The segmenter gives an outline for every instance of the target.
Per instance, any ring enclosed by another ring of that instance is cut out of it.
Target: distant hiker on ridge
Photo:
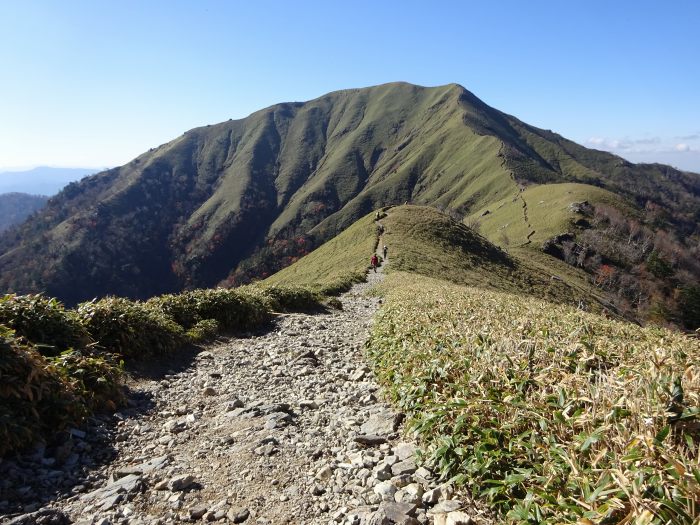
[[[372,255],[370,262],[374,272],[376,273],[376,271],[378,264],[378,258],[376,254],[376,253]]]
[[[388,249],[386,245],[383,245],[383,257],[386,261],[387,255],[387,253]]]

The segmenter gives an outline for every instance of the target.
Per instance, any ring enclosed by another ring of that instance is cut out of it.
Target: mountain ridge
[[[457,84],[426,88],[403,82],[337,91],[306,102],[281,103],[255,112],[245,118],[195,128],[125,164],[67,186],[37,217],[0,237],[0,289],[21,292],[43,290],[70,303],[106,293],[142,297],[192,287],[237,284],[270,274],[342,231],[363,215],[380,206],[408,202],[444,208],[462,217],[510,195],[517,197],[525,186],[555,182],[582,182],[617,191],[640,208],[646,199],[658,199],[660,208],[675,210],[674,227],[693,235],[700,198],[700,177],[665,167],[635,166],[614,155],[587,150],[553,133],[530,126],[491,107]],[[631,173],[646,184],[639,195],[615,179]],[[676,197],[683,192],[689,195],[685,200]]]

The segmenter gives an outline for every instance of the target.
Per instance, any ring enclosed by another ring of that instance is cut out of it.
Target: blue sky
[[[0,0],[0,169],[45,165],[95,167],[121,165],[149,148],[171,140],[192,127],[240,117],[277,102],[311,99],[333,90],[404,80],[426,86],[458,82],[489,104],[534,125],[553,130],[586,146],[610,150],[633,161],[657,161],[700,172],[700,1],[515,1],[509,2],[327,1],[118,1]]]

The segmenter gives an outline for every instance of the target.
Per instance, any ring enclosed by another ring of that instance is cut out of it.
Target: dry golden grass
[[[498,512],[501,520],[514,523],[696,523],[700,514],[700,467],[698,463],[700,388],[700,342],[677,333],[610,320],[566,306],[518,295],[460,286],[420,276],[398,273],[390,275],[383,286],[386,302],[373,329],[368,349],[378,374],[397,403],[412,416],[412,428],[426,441],[433,460],[441,470]]]

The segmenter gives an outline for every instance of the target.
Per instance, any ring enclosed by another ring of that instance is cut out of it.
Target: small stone
[[[399,459],[401,461],[412,458],[416,455],[417,448],[413,445],[409,443],[402,442],[397,444],[394,450],[394,453]]]
[[[463,512],[459,511],[455,511],[447,514],[446,525],[471,525],[472,521],[470,516]]]
[[[190,519],[195,520],[202,518],[207,511],[207,507],[203,506],[199,506],[193,507],[188,510]]]
[[[316,473],[315,479],[322,481],[328,480],[333,474],[333,470],[327,465],[323,467]]]
[[[434,477],[433,473],[426,468],[424,467],[420,467],[415,471],[415,476],[422,480],[428,481],[434,479]]]
[[[439,503],[427,512],[428,516],[433,515],[442,514],[446,514],[451,512],[456,511],[462,507],[462,503],[457,500],[446,500]]]
[[[389,435],[395,432],[401,420],[401,415],[395,412],[388,410],[383,411],[373,415],[361,426],[361,432],[365,435]]]
[[[384,481],[377,484],[373,489],[374,493],[376,494],[385,501],[393,501],[397,488],[388,481]]]
[[[171,479],[168,485],[171,491],[181,491],[186,489],[190,487],[194,482],[193,476],[189,475],[180,475]]]
[[[439,500],[442,493],[441,487],[436,487],[424,493],[422,499],[423,503],[428,505],[432,505],[437,504]]]
[[[225,411],[228,412],[238,408],[242,408],[244,407],[244,403],[240,399],[236,397],[228,401],[225,405]]]
[[[412,483],[407,485],[395,494],[395,501],[400,503],[404,503],[417,505],[421,503],[421,499],[423,495],[423,489],[418,483]]]
[[[354,441],[360,444],[367,446],[377,446],[387,442],[387,438],[383,436],[371,435],[359,435],[354,438]]]
[[[212,387],[207,387],[203,389],[202,394],[203,396],[208,397],[215,396],[216,394],[216,390]]]
[[[250,515],[249,509],[240,507],[236,508],[232,507],[227,513],[226,516],[231,522],[236,523],[242,523],[246,521]]]
[[[350,380],[355,382],[360,381],[363,379],[369,370],[365,368],[358,368],[358,369],[354,371],[352,375],[350,376]]]
[[[8,525],[34,525],[39,523],[49,525],[67,525],[71,523],[71,520],[61,511],[53,509],[43,509],[32,513],[21,515],[14,518],[7,522]]]
[[[416,508],[417,508],[415,504],[406,503],[390,501],[385,501],[381,503],[380,508],[389,518],[394,523],[399,523],[415,513]]]
[[[394,476],[398,476],[406,474],[413,474],[416,470],[415,460],[413,458],[400,461],[392,466],[392,473]]]
[[[324,494],[325,494],[326,490],[324,487],[318,484],[314,484],[314,486],[312,490],[312,495],[316,496],[320,496]]]
[[[385,462],[382,462],[375,467],[373,471],[373,475],[380,481],[385,481],[391,479],[392,475],[392,466]]]
[[[72,436],[76,438],[83,439],[87,436],[85,432],[78,429],[73,428],[69,430],[69,434]]]
[[[168,480],[162,480],[154,485],[152,489],[159,491],[167,490],[168,488],[168,484],[169,484]]]

